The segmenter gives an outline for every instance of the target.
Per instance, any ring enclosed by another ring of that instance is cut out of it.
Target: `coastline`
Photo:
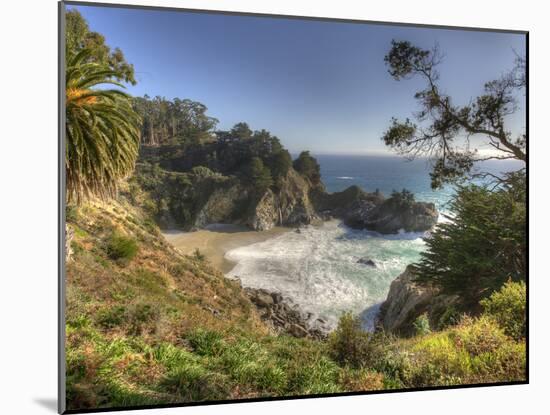
[[[279,227],[275,227],[266,231],[255,231],[245,226],[228,224],[216,224],[210,225],[206,228],[192,232],[188,232],[177,230],[168,230],[161,232],[168,242],[185,254],[190,255],[197,249],[206,257],[215,268],[219,269],[222,273],[227,274],[237,264],[225,258],[225,254],[229,251],[233,249],[265,241],[291,231],[291,228]]]

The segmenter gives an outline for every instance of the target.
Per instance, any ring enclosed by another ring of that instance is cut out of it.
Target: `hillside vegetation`
[[[73,229],[72,256],[67,265],[67,396],[70,409],[184,402],[207,400],[314,394],[472,383],[523,380],[525,372],[525,345],[522,336],[517,340],[507,336],[494,317],[485,315],[477,319],[466,318],[458,325],[440,332],[426,333],[410,339],[402,339],[380,334],[371,335],[362,331],[352,316],[345,316],[327,342],[273,334],[260,320],[256,310],[237,283],[226,279],[199,255],[184,256],[167,244],[149,216],[129,201],[128,187],[124,185],[124,195],[109,203],[91,202],[67,211],[69,226]],[[491,309],[502,310],[504,301],[501,295]]]

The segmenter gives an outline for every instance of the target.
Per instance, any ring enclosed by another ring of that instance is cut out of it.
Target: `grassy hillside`
[[[344,317],[339,328],[327,342],[273,335],[260,320],[255,309],[238,284],[226,279],[199,255],[191,257],[181,255],[165,241],[153,221],[121,196],[117,201],[107,203],[88,203],[78,208],[70,208],[67,213],[69,226],[74,229],[73,254],[67,265],[67,391],[69,409],[273,396],[284,396],[365,390],[518,380],[523,379],[525,370],[525,345],[506,336],[493,319],[464,320],[461,325],[438,333],[429,333],[409,339],[399,339],[381,335],[371,336],[357,329],[350,318]]]

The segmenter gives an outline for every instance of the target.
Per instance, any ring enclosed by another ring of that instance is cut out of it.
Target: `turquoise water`
[[[260,243],[238,248],[228,252],[225,256],[237,264],[227,276],[239,276],[244,286],[278,291],[300,305],[303,309],[327,320],[332,327],[336,326],[339,316],[345,311],[351,311],[362,316],[365,328],[370,329],[380,303],[385,299],[391,283],[409,264],[418,260],[425,246],[424,239],[427,233],[401,233],[397,235],[382,235],[374,232],[350,229],[338,221],[329,221],[320,226],[310,226],[298,233],[290,232]],[[430,189],[429,166],[425,161],[406,162],[393,157],[339,156],[318,156],[323,180],[329,192],[339,191],[354,184],[370,192],[378,189],[385,194],[405,188],[415,193],[416,199],[435,203],[441,211],[445,211],[453,190],[451,186],[437,192]],[[510,165],[497,164],[484,166],[493,172],[514,168]],[[370,258],[377,264],[376,269],[356,262],[361,258]]]

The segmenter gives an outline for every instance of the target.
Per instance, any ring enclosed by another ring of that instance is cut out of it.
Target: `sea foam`
[[[408,264],[417,260],[425,245],[423,239],[424,233],[402,233],[394,235],[381,235],[375,232],[353,230],[343,225],[338,221],[329,221],[320,226],[309,226],[298,232],[289,232],[266,241],[234,249],[226,253],[226,258],[236,263],[235,267],[226,275],[230,277],[239,277],[244,286],[277,291],[300,305],[302,309],[327,320],[331,327],[335,327],[341,314],[346,311],[361,315],[367,328],[371,328],[378,306],[386,297],[391,281],[401,273]],[[356,262],[361,258],[367,258],[376,262],[376,269]]]

